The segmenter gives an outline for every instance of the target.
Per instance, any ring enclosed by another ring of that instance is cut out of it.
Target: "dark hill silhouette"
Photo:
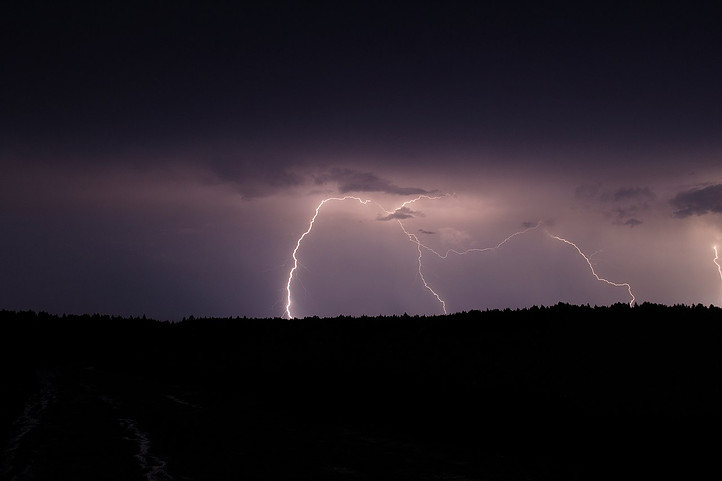
[[[4,383],[0,432],[7,445],[0,479],[56,479],[69,474],[78,479],[168,479],[441,479],[456,476],[471,479],[578,479],[666,475],[693,476],[715,466],[720,424],[720,334],[722,308],[700,306],[664,306],[645,303],[632,308],[624,304],[602,307],[560,305],[517,310],[464,312],[447,316],[340,317],[295,319],[189,318],[177,323],[96,315],[56,316],[43,313],[0,311],[1,373]]]

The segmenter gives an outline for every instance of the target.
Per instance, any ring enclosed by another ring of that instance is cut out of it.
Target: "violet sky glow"
[[[391,209],[421,194],[450,196],[417,202],[392,217],[373,203],[337,202],[325,205],[299,251],[293,289],[294,315],[437,314],[440,305],[419,280],[416,247],[396,221],[435,251],[484,249],[537,222],[554,234],[572,240],[588,255],[601,278],[631,285],[638,302],[722,304],[719,272],[710,246],[722,244],[722,39],[719,3],[630,3],[569,7],[562,4],[387,3],[284,3],[228,6],[152,3],[89,7],[72,1],[5,6],[0,22],[4,87],[0,93],[0,308],[74,313],[91,312],[176,319],[186,316],[283,316],[293,249],[320,201],[328,197],[359,196]],[[600,285],[578,253],[537,229],[515,237],[498,249],[444,258],[423,254],[423,273],[430,286],[446,301],[448,311],[529,306],[561,302],[600,304],[629,301],[626,289]]]

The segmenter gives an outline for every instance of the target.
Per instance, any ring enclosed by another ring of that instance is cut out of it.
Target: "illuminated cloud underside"
[[[721,303],[718,270],[711,270],[709,245],[722,245],[722,88],[720,3],[610,5],[606,2],[549,6],[542,2],[451,2],[237,2],[143,6],[143,15],[126,3],[99,2],[91,9],[51,2],[10,2],[0,18],[0,29],[13,45],[3,51],[3,88],[0,93],[0,309],[48,311],[55,314],[93,312],[179,320],[190,315],[260,317],[351,314],[423,314],[556,303],[662,302],[667,303]],[[325,202],[310,220],[321,200],[348,196],[369,201]],[[428,196],[401,206],[400,200]]]

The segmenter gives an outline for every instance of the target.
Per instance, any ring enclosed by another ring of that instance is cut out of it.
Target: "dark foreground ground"
[[[345,318],[292,320],[194,319],[175,324],[100,316],[54,316],[23,312],[0,312],[2,396],[0,416],[0,480],[243,480],[496,480],[661,478],[716,479],[720,474],[720,334],[722,309],[701,307],[665,307],[646,304],[632,309],[623,305],[601,308],[565,306],[517,311],[474,312],[442,317]]]

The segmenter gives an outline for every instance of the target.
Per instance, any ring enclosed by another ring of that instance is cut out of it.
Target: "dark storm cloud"
[[[587,184],[576,187],[575,198],[579,201],[584,202],[587,208],[598,209],[599,205],[607,215],[614,217],[612,224],[617,225],[633,227],[644,223],[636,217],[639,213],[649,210],[651,203],[656,199],[656,195],[650,187],[627,186],[614,189],[607,189],[598,184]]]
[[[418,229],[418,232],[422,234],[429,235],[433,235],[437,233],[434,231],[430,231],[422,229]]]
[[[339,192],[344,194],[354,192],[380,192],[388,194],[401,195],[413,195],[432,194],[437,191],[430,191],[416,187],[401,187],[386,179],[384,179],[371,172],[363,172],[345,168],[334,168],[325,173],[314,176],[316,184],[323,184],[331,182],[337,183]]]
[[[722,184],[717,184],[698,189],[692,189],[678,193],[670,202],[676,209],[673,215],[678,218],[683,218],[695,215],[703,215],[709,213],[722,213]]]
[[[283,170],[277,170],[279,171],[268,172],[266,173],[265,180],[270,186],[284,188],[289,188],[301,185],[304,181],[302,176],[294,172]]]
[[[616,217],[612,223],[615,225],[634,227],[643,223],[641,220],[634,217],[641,210],[645,210],[649,207],[646,203],[641,207],[635,204],[631,204],[623,207],[617,207],[612,211],[615,213]]]
[[[420,212],[411,210],[407,207],[402,207],[391,213],[385,216],[379,216],[376,220],[385,221],[392,220],[396,219],[399,220],[411,218],[420,216],[424,215]]]
[[[404,196],[413,195],[429,195],[437,192],[415,187],[402,187],[372,172],[364,172],[346,168],[334,168],[319,174],[308,175],[286,167],[285,162],[274,159],[258,162],[232,161],[225,160],[210,162],[211,169],[220,180],[235,185],[236,189],[246,198],[255,198],[267,196],[286,190],[302,186],[312,182],[317,185],[336,184],[338,192],[342,194],[361,193],[381,193]]]
[[[250,199],[265,197],[283,191],[304,185],[309,182],[308,178],[296,171],[289,169],[286,162],[282,159],[269,154],[260,154],[252,153],[247,155],[218,154],[208,157],[203,164],[212,173],[215,182],[226,183],[230,185],[245,198]]]
[[[615,190],[605,189],[599,184],[586,184],[577,187],[575,191],[575,197],[580,200],[591,201],[614,204],[641,205],[646,205],[655,199],[655,193],[648,187],[620,187]]]
[[[634,218],[629,218],[631,219],[627,219],[622,225],[628,226],[630,227],[634,227],[643,223],[639,220]]]

